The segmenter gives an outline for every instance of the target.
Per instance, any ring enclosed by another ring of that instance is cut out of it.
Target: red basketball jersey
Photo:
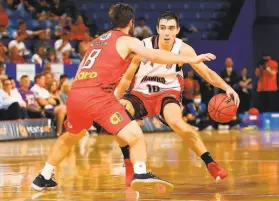
[[[81,88],[99,86],[106,88],[114,89],[122,76],[130,64],[132,60],[123,60],[117,51],[116,46],[117,39],[122,36],[128,36],[128,35],[120,31],[111,30],[92,41],[91,45],[87,51],[83,60],[80,65],[74,81],[72,88]]]

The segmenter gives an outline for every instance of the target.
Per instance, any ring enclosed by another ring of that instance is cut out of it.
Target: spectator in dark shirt
[[[222,71],[221,72],[221,76],[231,87],[235,89],[238,81],[238,77],[237,73],[233,68],[233,62],[232,58],[228,58],[230,57],[226,58],[225,62],[225,66],[226,68]]]

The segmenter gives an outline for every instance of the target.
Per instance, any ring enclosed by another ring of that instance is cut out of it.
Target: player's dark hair
[[[166,11],[160,15],[157,21],[157,26],[159,26],[159,24],[160,20],[164,19],[169,20],[174,19],[176,22],[177,23],[177,27],[179,27],[179,18],[177,14],[175,12],[171,11]]]
[[[131,19],[132,20],[134,21],[135,17],[135,11],[133,7],[127,4],[120,3],[112,6],[109,11],[109,17],[113,28],[123,28],[127,27]]]

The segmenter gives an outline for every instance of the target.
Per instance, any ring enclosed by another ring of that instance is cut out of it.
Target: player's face
[[[177,24],[175,20],[173,19],[168,20],[166,19],[161,19],[159,22],[159,26],[157,27],[157,31],[159,35],[160,39],[160,41],[167,45],[169,44],[173,44],[177,34],[179,33],[180,29]]]

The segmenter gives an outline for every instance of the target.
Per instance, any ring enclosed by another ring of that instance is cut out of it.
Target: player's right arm
[[[190,63],[200,63],[200,62],[213,60],[216,58],[215,55],[211,54],[212,53],[203,54],[193,57],[189,57],[175,54],[168,51],[158,49],[154,49],[146,48],[140,40],[136,38],[131,37],[127,37],[127,45],[130,53],[135,53],[144,58],[152,62],[160,64],[172,64],[183,63],[181,64]]]

